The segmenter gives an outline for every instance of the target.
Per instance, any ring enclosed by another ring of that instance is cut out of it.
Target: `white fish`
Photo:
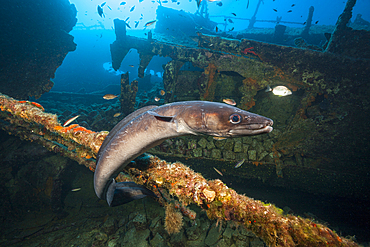
[[[63,125],[63,127],[65,127],[78,118],[80,115],[78,115],[76,116],[71,118],[66,121]]]
[[[74,189],[73,189],[70,191],[75,192],[81,190],[81,188],[76,188]]]
[[[277,86],[272,89],[271,90],[270,86],[267,86],[266,92],[272,91],[272,92],[274,95],[283,96],[291,95],[292,94],[291,90],[284,86]]]

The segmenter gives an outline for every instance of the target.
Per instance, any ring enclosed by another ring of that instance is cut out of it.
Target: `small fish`
[[[218,2],[218,3],[215,4],[219,6],[221,7],[223,5],[222,2]]]
[[[160,90],[160,95],[163,96],[165,95],[165,91],[164,90]]]
[[[189,38],[195,42],[199,42],[199,36],[189,36]]]
[[[127,21],[130,17],[127,17],[125,20],[126,23]]]
[[[113,117],[117,117],[121,115],[121,113],[117,112],[119,113],[115,113],[113,116]]]
[[[161,2],[163,3],[168,3],[168,1],[166,0],[164,1]]]
[[[70,191],[75,192],[81,190],[81,188],[76,188],[74,189],[73,189]]]
[[[196,0],[197,4],[198,9],[199,8],[202,0]]]
[[[247,4],[247,8],[246,6],[247,10],[249,6],[249,0],[248,0]]]
[[[245,161],[245,159],[243,159],[237,163],[234,168],[239,168]]]
[[[145,28],[146,27],[153,25],[157,20],[152,20],[154,21],[150,21],[145,24]]]
[[[114,99],[118,97],[118,95],[108,94],[107,94],[103,96],[104,99],[109,100]]]
[[[235,106],[236,104],[235,100],[227,98],[228,99],[223,99],[223,102],[227,104]]]
[[[127,27],[131,29],[130,25],[127,23],[125,23]]]
[[[265,92],[273,91],[271,92],[275,95],[282,96],[280,97],[290,95],[292,94],[291,90],[284,86],[277,86],[272,89],[271,90],[270,86],[267,86],[267,90],[266,88]]]
[[[233,26],[230,30],[229,28],[229,32],[233,31],[234,29],[234,28]]]
[[[214,136],[213,139],[218,141],[228,139],[226,137],[222,137]]]
[[[66,121],[63,125],[63,127],[65,127],[78,118],[80,115],[78,115],[76,116],[71,118]]]
[[[159,97],[155,97],[154,99],[157,103],[160,99]]]
[[[235,16],[237,15],[234,13],[230,13]]]
[[[177,2],[177,5],[181,4],[179,3],[181,2]]]
[[[291,10],[290,10],[286,12],[288,12],[289,13],[293,11]]]
[[[107,5],[108,9],[112,10],[110,6]]]
[[[214,167],[213,167],[216,172],[220,175],[223,176],[223,174],[218,170]]]
[[[130,65],[128,66],[133,68],[134,66],[135,65]]]
[[[139,23],[139,21],[135,21],[135,27],[136,29]]]
[[[272,9],[276,12],[277,12],[277,9]]]
[[[135,8],[135,6],[133,6],[130,10],[131,13]]]
[[[125,5],[127,3],[125,2],[121,2],[120,5]]]
[[[100,5],[102,7],[107,3],[105,2]]]
[[[305,25],[307,23],[305,22],[302,24]]]
[[[292,4],[291,7],[294,7],[295,5],[296,4]]]
[[[105,16],[103,12],[103,10],[98,4],[97,9],[98,13],[100,16],[105,18]]]
[[[320,21],[316,21],[315,24],[316,24]]]
[[[235,23],[230,19],[228,19],[229,24],[230,23]]]
[[[219,30],[217,26],[216,27],[216,32],[218,32],[218,30]]]

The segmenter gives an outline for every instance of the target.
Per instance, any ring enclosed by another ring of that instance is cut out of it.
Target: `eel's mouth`
[[[273,126],[273,121],[270,119],[265,119],[267,120],[262,123],[252,123],[254,124],[241,125],[235,128],[230,130],[229,132],[232,136],[245,135],[257,135],[266,133],[270,133],[273,129],[272,124]]]
[[[233,129],[228,132],[233,136],[253,135],[257,135],[266,133],[270,133],[273,129],[273,127],[269,126],[264,126],[260,128],[246,129],[248,128],[240,129]]]

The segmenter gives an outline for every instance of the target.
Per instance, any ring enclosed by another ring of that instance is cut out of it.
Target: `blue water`
[[[111,62],[110,51],[110,45],[115,39],[113,19],[117,18],[123,20],[130,18],[126,21],[131,27],[126,34],[144,38],[149,30],[155,31],[155,24],[145,29],[144,24],[156,19],[156,11],[159,4],[149,0],[141,1],[128,1],[124,6],[120,5],[121,1],[107,1],[103,8],[105,18],[99,16],[96,7],[104,2],[99,0],[71,0],[77,9],[77,26],[69,33],[75,37],[74,41],[77,45],[76,51],[69,53],[62,64],[57,70],[53,80],[55,84],[51,91],[58,91],[77,92],[82,89],[86,92],[92,92],[100,90],[108,85],[119,84],[120,73],[130,72],[130,81],[137,79],[137,72],[139,60],[138,54],[134,49],[125,57],[118,72],[107,69],[107,63]],[[341,0],[335,2],[315,0],[311,1],[268,0],[259,6],[255,28],[273,28],[276,23],[268,22],[262,22],[258,20],[267,20],[274,21],[278,17],[282,17],[281,21],[294,22],[299,24],[283,23],[289,27],[302,27],[307,18],[309,6],[314,6],[313,24],[322,25],[334,25],[345,7],[345,1]],[[257,6],[258,0],[250,0],[247,8],[248,0],[226,0],[224,1],[207,2],[210,20],[219,23],[220,30],[230,30],[234,28],[234,33],[247,28],[249,21],[240,19],[252,17]],[[196,0],[180,0],[176,2],[169,1],[162,6],[195,14],[197,10]],[[358,0],[353,12],[352,22],[357,14],[362,14],[363,19],[370,21],[370,12],[364,10],[370,9],[370,1],[364,0]],[[154,58],[147,68],[147,74],[163,74],[162,66],[172,59],[169,58]],[[225,17],[216,17],[221,15],[230,16],[232,23],[226,20],[227,26],[223,27]],[[178,21],[178,25],[185,25],[180,20],[170,20],[172,25]],[[138,28],[134,28],[136,21],[139,21]],[[91,26],[92,30],[84,29]],[[216,4],[222,2],[222,7]],[[129,12],[134,5],[134,11]]]
[[[54,84],[51,92],[90,93],[96,93],[86,97],[100,97],[97,101],[92,103],[84,98],[78,100],[68,97],[59,100],[57,104],[52,100],[49,105],[45,104],[46,111],[58,114],[60,120],[66,121],[70,117],[82,114],[76,122],[95,131],[112,128],[123,116],[114,119],[113,114],[120,112],[120,103],[117,99],[110,101],[103,100],[102,95],[109,93],[116,95],[120,94],[120,75],[128,72],[130,81],[139,80],[139,91],[136,97],[141,97],[141,106],[145,104],[162,104],[164,99],[158,102],[154,102],[155,98],[163,87],[163,66],[170,62],[172,58],[154,56],[145,71],[146,78],[138,78],[139,54],[133,49],[129,51],[118,70],[113,70],[110,50],[110,46],[116,39],[113,20],[117,18],[126,21],[131,28],[127,28],[127,34],[133,36],[147,39],[149,30],[156,35],[156,24],[145,28],[146,23],[157,19],[156,12],[159,5],[158,0],[127,0],[125,5],[119,5],[123,0],[107,0],[103,8],[105,17],[100,17],[97,11],[97,6],[103,4],[104,0],[70,0],[77,8],[77,24],[70,33],[73,37],[77,47],[75,51],[68,53],[52,80]],[[273,203],[280,207],[288,205],[293,209],[294,213],[302,215],[308,212],[316,215],[338,230],[351,235],[358,234],[361,241],[369,241],[367,234],[370,208],[368,200],[359,206],[357,200],[352,198],[342,198],[314,195],[291,188],[283,188],[268,186],[265,182],[252,180],[241,183],[233,182],[231,177],[228,184],[251,197],[260,200]],[[276,24],[276,19],[281,17],[281,23],[291,28],[304,28],[310,6],[314,6],[314,11],[312,23],[314,28],[332,31],[347,2],[343,0],[332,1],[328,0],[293,1],[289,0],[264,0],[259,7],[256,17],[255,30],[273,30]],[[222,31],[233,30],[230,34],[234,39],[237,32],[248,28],[249,20],[254,14],[258,4],[259,0],[224,0],[222,1],[207,1],[209,20],[216,22],[218,28]],[[170,0],[161,6],[193,14],[198,11],[196,0]],[[359,13],[365,21],[370,21],[370,0],[358,0],[353,12],[352,22]],[[328,111],[334,107],[331,102],[322,95],[322,100],[317,109]],[[180,18],[168,20],[174,28],[187,25]],[[91,112],[101,112],[104,121],[94,123],[94,116],[89,116]],[[187,67],[188,71],[204,70],[194,67],[189,63],[182,68]],[[267,93],[261,92],[261,102],[266,98]],[[95,196],[91,188],[92,200],[97,204]],[[210,178],[209,174],[201,172],[206,178]],[[185,162],[198,162],[197,158]],[[322,45],[325,40],[323,34],[323,40],[317,42]],[[93,179],[89,178],[90,187]],[[228,181],[226,175],[222,180]],[[277,120],[274,126],[280,124]],[[149,83],[147,77],[151,78]]]

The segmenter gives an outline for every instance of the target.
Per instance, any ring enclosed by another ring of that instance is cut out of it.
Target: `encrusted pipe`
[[[0,93],[0,101],[1,117],[4,121],[0,123],[1,128],[10,134],[19,136],[22,139],[36,142],[42,145],[49,150],[70,158],[88,167],[93,171],[95,168],[95,160],[91,158],[95,157],[101,145],[108,133],[107,131],[95,132],[87,129],[77,124],[73,124],[65,127],[61,126],[56,114],[45,113],[43,107],[39,104],[35,102],[25,101],[19,101]]]
[[[291,215],[283,215],[282,210],[277,208],[273,205],[264,203],[239,194],[235,190],[228,188],[220,179],[212,180],[207,180],[200,174],[195,172],[188,167],[178,162],[172,164],[151,155],[148,159],[149,167],[146,171],[141,171],[135,168],[130,168],[129,173],[136,183],[142,184],[154,191],[158,188],[167,189],[171,195],[178,198],[180,202],[186,205],[193,203],[205,209],[209,218],[221,221],[227,221],[231,220],[242,225],[262,239],[270,246],[359,246],[351,240],[341,237],[327,227],[311,220]]]

